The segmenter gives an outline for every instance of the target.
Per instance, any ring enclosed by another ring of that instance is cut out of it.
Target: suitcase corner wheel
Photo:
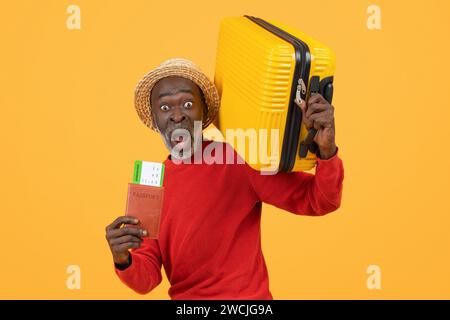
[[[312,169],[316,165],[318,146],[313,140],[317,131],[313,128],[308,130],[302,122],[302,113],[295,101],[305,100],[312,94],[320,93],[330,104],[333,96],[333,79],[335,67],[335,56],[331,49],[300,31],[278,22],[247,16],[225,18],[221,21],[218,44],[214,80],[221,98],[221,106],[218,117],[219,129],[225,137],[228,129],[247,131],[252,130],[278,130],[274,137],[269,134],[267,144],[262,143],[260,136],[256,134],[258,155],[265,154],[261,148],[266,147],[272,159],[272,153],[276,155],[275,164],[269,164],[279,172],[300,171]],[[259,156],[256,162],[246,146],[244,151],[235,149],[253,168],[261,170],[268,166]],[[236,148],[236,141],[229,141]],[[279,141],[271,147],[274,140]]]

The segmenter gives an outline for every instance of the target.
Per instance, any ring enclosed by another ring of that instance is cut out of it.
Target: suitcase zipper
[[[286,123],[282,146],[282,150],[280,160],[278,171],[283,172],[290,172],[294,166],[297,153],[297,147],[299,143],[300,130],[302,119],[302,114],[298,107],[294,101],[298,97],[304,101],[306,98],[306,89],[308,86],[309,72],[310,74],[311,55],[308,45],[304,42],[285,31],[277,27],[262,19],[253,16],[243,15],[248,19],[293,45],[295,52],[296,65],[295,63],[293,84],[292,84]],[[301,89],[298,93],[297,86],[301,85]]]
[[[304,79],[300,79],[299,78],[296,92],[296,96],[295,100],[299,103],[297,104],[301,104],[303,100],[302,98],[302,94],[305,95],[306,93],[306,86],[303,80]]]

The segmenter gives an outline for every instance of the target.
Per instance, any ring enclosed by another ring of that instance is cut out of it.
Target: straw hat
[[[180,58],[174,58],[165,61],[157,67],[146,74],[138,83],[135,90],[135,98],[134,102],[137,113],[146,126],[158,132],[159,132],[155,121],[152,116],[150,99],[151,95],[151,91],[156,83],[161,79],[170,76],[179,76],[190,80],[197,84],[203,93],[207,108],[207,114],[204,116],[202,126],[204,130],[214,119],[218,111],[220,104],[220,99],[216,87],[200,69],[192,62],[186,59]]]

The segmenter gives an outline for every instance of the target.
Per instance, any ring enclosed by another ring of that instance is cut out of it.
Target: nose
[[[176,123],[180,123],[183,122],[186,118],[186,116],[181,112],[180,108],[174,108],[174,110],[172,114],[171,115],[170,120]]]

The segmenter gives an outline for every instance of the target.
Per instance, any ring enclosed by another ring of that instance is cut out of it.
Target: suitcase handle
[[[300,148],[299,153],[300,158],[305,158],[309,149],[312,153],[316,153],[317,149],[317,145],[313,140],[315,136],[317,133],[317,129],[313,128],[310,128],[306,137],[300,144]],[[318,76],[312,76],[310,82],[310,96],[312,96],[318,93],[320,88],[320,77]]]

